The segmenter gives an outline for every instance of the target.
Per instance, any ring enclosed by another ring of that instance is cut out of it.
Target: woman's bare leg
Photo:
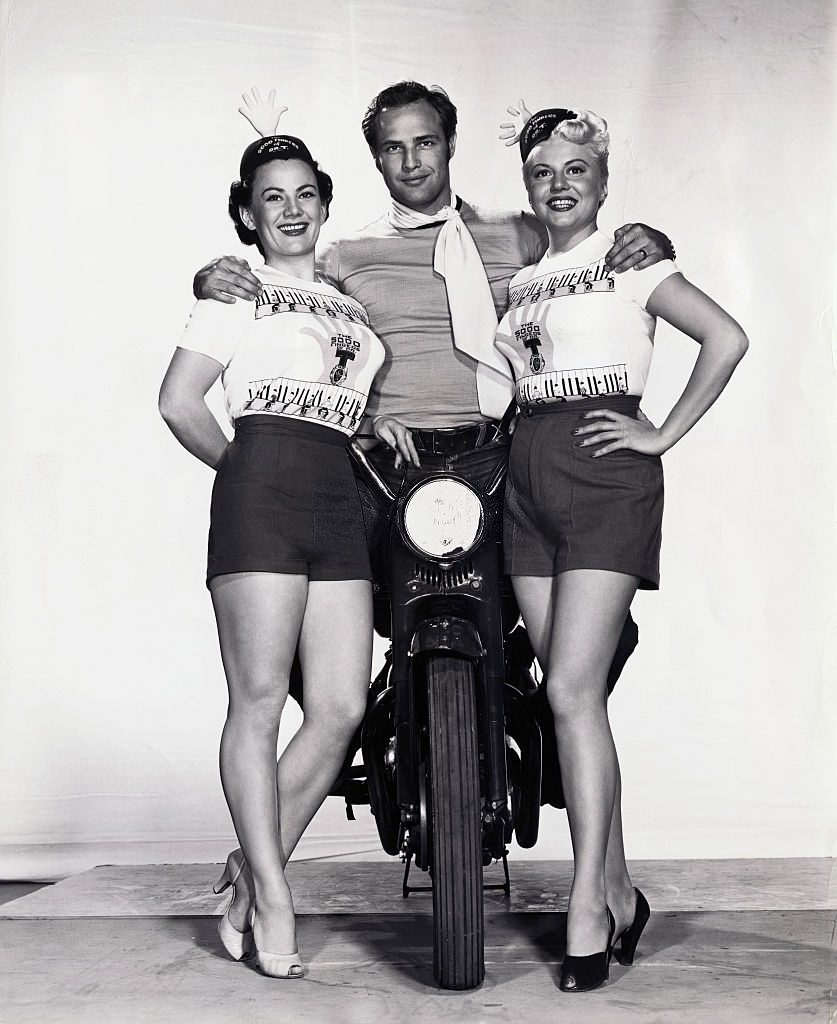
[[[625,858],[621,809],[621,796],[622,792],[621,771],[617,757],[616,764],[614,807],[608,839],[605,871],[607,903],[613,913],[615,922],[615,936],[619,935],[632,924],[636,910],[636,896]]]
[[[553,711],[576,866],[568,925],[568,952],[581,956],[604,948],[607,932],[604,904],[610,905],[616,919],[617,935],[633,918],[633,891],[624,857],[621,823],[619,767],[606,713],[606,677],[637,583],[634,577],[594,570],[575,570],[554,578],[519,577],[514,580],[515,591],[534,649],[545,675],[548,697]]]
[[[287,863],[305,829],[324,800],[342,765],[349,743],[364,715],[370,682],[373,635],[371,585],[367,580],[311,582],[300,640],[300,647],[304,692],[304,716],[302,724],[282,754],[276,767],[276,780],[279,797],[281,842],[283,863]]]
[[[222,783],[236,832],[249,866],[258,913],[258,945],[263,951],[288,954],[296,950],[293,902],[285,877],[277,823],[278,817],[275,766],[280,716],[287,696],[289,675],[307,599],[308,583],[307,576],[252,572],[216,576],[210,586],[229,691],[229,708],[221,740],[220,761]],[[242,930],[245,923],[231,917],[232,924]]]
[[[303,671],[305,706],[303,722],[283,752],[275,768],[279,815],[279,836],[282,866],[286,864],[305,829],[324,800],[342,765],[348,745],[364,714],[370,680],[373,635],[371,585],[368,581],[310,581],[299,645]],[[235,901],[230,910],[230,919],[234,927],[244,931],[254,893],[249,871],[245,868],[236,887]]]

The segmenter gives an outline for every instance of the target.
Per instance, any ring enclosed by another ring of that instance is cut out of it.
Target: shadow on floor
[[[433,944],[433,919],[425,915],[363,915],[351,916],[345,915],[299,915],[297,921],[297,935],[302,958],[322,964],[328,962],[387,965],[396,968],[404,981],[420,989],[435,988],[432,972]],[[217,917],[190,920],[192,937],[197,948],[215,958],[228,959],[217,935]],[[164,929],[172,936],[182,936],[184,919],[165,919]],[[256,964],[248,962],[245,966],[256,971]]]
[[[32,893],[52,884],[47,882],[0,882],[0,905],[6,904],[14,900]]]

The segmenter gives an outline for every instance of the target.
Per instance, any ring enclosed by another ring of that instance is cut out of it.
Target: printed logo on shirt
[[[530,352],[529,365],[534,373],[540,373],[545,364],[539,350],[542,343],[540,339],[541,329],[537,323],[527,322],[522,324],[514,333],[517,341]]]
[[[360,342],[347,335],[339,334],[331,337],[331,346],[335,348],[338,359],[337,363],[331,370],[329,376],[331,383],[337,385],[342,383],[348,377],[347,362],[355,360],[355,355],[360,349]]]
[[[352,434],[359,428],[367,397],[361,392],[327,383],[315,383],[283,377],[249,382],[249,396],[243,407],[244,411],[274,413],[301,419],[314,419],[328,423]]]
[[[623,363],[606,366],[563,370],[524,377],[517,382],[518,400],[520,404],[538,404],[604,395],[628,393],[628,382],[627,365]]]
[[[615,288],[613,272],[606,268],[603,257],[596,263],[582,268],[571,268],[547,274],[509,289],[509,310],[534,303],[539,300],[574,295],[582,295],[597,292],[613,292]]]
[[[341,298],[299,288],[264,284],[256,300],[255,319],[282,313],[304,312],[347,321],[351,323],[360,323],[369,328],[369,317],[362,306],[345,297]]]

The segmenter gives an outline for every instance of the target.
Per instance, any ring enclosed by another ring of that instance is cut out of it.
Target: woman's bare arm
[[[641,411],[637,420],[609,410],[591,411],[584,418],[596,421],[577,430],[578,435],[589,435],[579,444],[586,446],[607,443],[593,454],[598,458],[621,448],[627,448],[647,454],[658,455],[668,450],[694,426],[721,394],[748,347],[748,339],[739,324],[712,299],[678,273],[667,278],[655,288],[646,306],[650,313],[665,320],[700,344],[700,353],[684,390],[663,424],[656,428]]]
[[[192,454],[210,467],[216,466],[229,442],[216,419],[207,406],[205,396],[224,368],[221,363],[207,355],[178,347],[172,358],[161,386],[158,404],[161,415],[179,442]]]

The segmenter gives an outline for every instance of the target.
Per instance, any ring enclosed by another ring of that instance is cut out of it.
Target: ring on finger
[[[646,248],[640,248],[639,252],[641,253],[642,257],[643,260],[647,259],[647,253],[645,249]]]

